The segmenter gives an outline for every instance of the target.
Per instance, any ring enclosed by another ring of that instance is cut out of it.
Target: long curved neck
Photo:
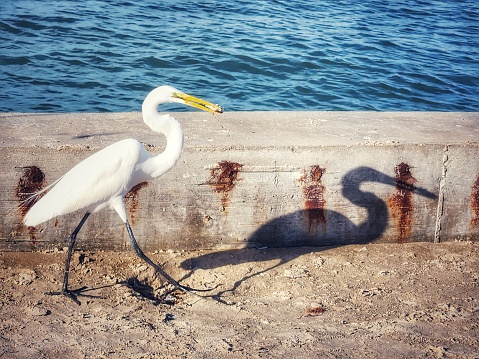
[[[182,153],[184,137],[182,128],[179,122],[169,115],[160,115],[157,111],[157,106],[164,102],[161,99],[156,101],[148,101],[149,97],[148,95],[143,104],[142,110],[144,122],[154,131],[165,135],[167,142],[165,150],[158,155],[149,159],[145,163],[145,170],[151,177],[156,178],[167,172],[176,164]]]

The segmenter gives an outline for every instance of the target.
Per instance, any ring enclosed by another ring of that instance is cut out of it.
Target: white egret
[[[127,217],[124,197],[130,189],[139,183],[157,178],[171,169],[179,159],[182,151],[184,138],[181,126],[173,117],[167,114],[160,115],[156,109],[160,104],[170,102],[186,104],[213,113],[223,113],[222,107],[184,93],[170,86],[161,86],[150,92],[145,99],[142,106],[143,121],[154,131],[166,135],[167,143],[165,150],[157,156],[152,156],[137,139],[125,139],[108,146],[79,163],[54,183],[44,196],[35,203],[24,217],[24,223],[28,226],[35,226],[55,217],[79,210],[85,211],[83,218],[70,236],[64,274],[64,278],[61,292],[53,292],[49,294],[64,294],[80,305],[77,297],[81,290],[68,290],[68,279],[71,257],[77,234],[91,213],[107,208],[114,209],[126,226],[132,246],[138,256],[152,266],[154,270],[165,278],[175,287],[186,292],[191,292],[192,288],[181,285],[145,255],[137,243]]]

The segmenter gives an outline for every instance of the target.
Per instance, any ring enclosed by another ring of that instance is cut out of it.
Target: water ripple
[[[402,0],[391,2],[369,0],[358,3],[322,0],[314,2],[277,0],[266,2],[215,0],[178,2],[170,0],[162,1],[51,1],[18,0],[0,2],[0,111],[46,112],[95,111],[138,111],[146,93],[156,85],[166,83],[220,103],[228,110],[310,110],[479,111],[479,3],[475,0],[447,2],[440,1]]]

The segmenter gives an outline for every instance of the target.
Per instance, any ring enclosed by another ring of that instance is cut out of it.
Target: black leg
[[[152,267],[158,273],[166,279],[176,288],[184,292],[190,293],[199,296],[197,293],[193,293],[192,291],[208,291],[206,290],[199,290],[184,286],[180,284],[163,270],[160,266],[156,264],[150,259],[146,256],[138,245],[131,228],[127,220],[126,225],[127,231],[129,235],[132,246],[138,256]]]
[[[76,297],[74,291],[68,290],[68,279],[70,268],[70,263],[73,250],[77,235],[80,230],[91,213],[86,212],[79,224],[71,234],[69,238],[69,243],[66,261],[65,264],[64,278],[61,292],[50,292],[46,294],[53,295],[58,295],[62,294],[70,298],[76,303],[80,306],[80,303]]]

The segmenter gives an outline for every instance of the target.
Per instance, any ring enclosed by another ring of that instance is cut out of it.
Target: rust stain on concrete
[[[470,222],[471,227],[475,227],[479,225],[479,173],[478,173],[474,184],[472,188],[471,197],[471,207],[475,215],[475,218],[472,218]]]
[[[15,190],[15,194],[19,201],[18,210],[23,220],[24,217],[29,210],[44,194],[34,195],[44,188],[45,176],[42,170],[36,166],[27,166],[22,168],[23,172],[19,179]],[[35,242],[36,238],[36,227],[27,227],[28,234],[31,241]]]
[[[139,204],[139,191],[143,188],[148,186],[148,182],[141,182],[130,189],[130,190],[125,196],[125,204],[128,210],[129,215],[131,223],[131,224],[135,224],[136,222],[136,214],[138,210]]]
[[[310,166],[310,169],[304,172],[300,179],[305,199],[304,205],[305,211],[308,217],[309,227],[309,232],[317,230],[320,224],[325,230],[327,220],[324,212],[326,203],[324,196],[325,187],[322,182],[322,177],[326,170],[318,165]]]
[[[35,166],[25,166],[27,167],[22,167],[23,173],[19,179],[15,192],[16,197],[19,199],[20,204],[18,208],[23,218],[28,211],[42,196],[41,195],[35,196],[31,196],[38,192],[43,188],[45,176],[41,169]]]
[[[222,196],[221,200],[223,208],[227,208],[228,204],[228,196],[235,186],[238,179],[238,175],[244,165],[238,163],[226,161],[222,161],[215,167],[211,171],[211,175],[208,184],[213,188],[214,192],[221,194]]]
[[[414,210],[413,203],[413,191],[416,189],[414,185],[417,181],[412,175],[410,166],[403,162],[395,167],[396,191],[388,200],[389,207],[392,211],[392,217],[396,220],[399,231],[398,243],[406,243],[412,231],[413,211]]]

